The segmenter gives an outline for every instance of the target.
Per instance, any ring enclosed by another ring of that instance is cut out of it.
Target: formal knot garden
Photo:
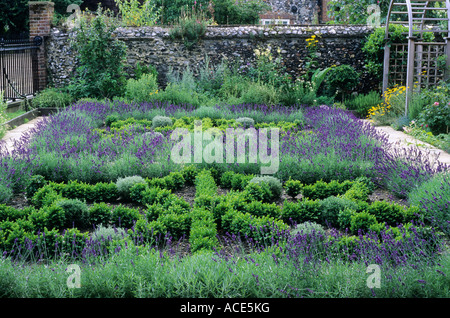
[[[231,58],[167,69],[165,73],[147,61],[130,65],[124,40],[116,36],[118,27],[135,33],[137,29],[121,25],[107,13],[99,11],[94,14],[84,13],[71,33],[71,47],[76,55],[76,67],[63,84],[51,86],[36,95],[32,107],[58,107],[58,111],[44,118],[10,147],[0,143],[0,290],[2,297],[170,297],[249,298],[320,297],[448,297],[450,268],[447,239],[450,234],[450,167],[419,148],[397,146],[375,128],[377,124],[389,125],[408,133],[412,131],[445,150],[448,146],[449,108],[448,82],[443,78],[437,86],[412,92],[421,98],[406,99],[407,89],[389,82],[388,89],[359,92],[362,76],[369,76],[383,86],[384,28],[366,33],[364,45],[354,55],[364,54],[365,75],[349,64],[326,64],[327,58],[321,33],[302,33],[303,54],[297,70],[288,69],[282,46],[260,45],[250,46],[251,59]],[[210,21],[195,10],[183,15],[167,34],[186,55],[198,46]],[[68,266],[79,265],[81,285],[74,288],[68,282]],[[393,29],[397,41],[405,40],[403,24]],[[373,266],[379,269],[379,278],[370,280]],[[430,43],[439,36],[430,31]],[[433,56],[442,68],[443,58]]]

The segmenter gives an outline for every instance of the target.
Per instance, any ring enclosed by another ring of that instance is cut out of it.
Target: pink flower
[[[434,105],[435,106],[439,106],[439,102],[435,102]]]

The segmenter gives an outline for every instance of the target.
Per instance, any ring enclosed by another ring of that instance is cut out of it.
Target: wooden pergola
[[[450,73],[448,69],[450,65],[450,0],[391,0],[387,16],[385,36],[386,43],[385,48],[383,78],[383,92],[387,90],[390,85],[406,86],[406,96],[405,115],[414,92],[437,85],[440,81],[450,78]],[[408,43],[391,43],[389,28],[392,24],[399,24],[407,27],[406,38]],[[432,42],[425,40],[424,33],[434,32],[435,38]],[[447,66],[442,68],[442,60]]]

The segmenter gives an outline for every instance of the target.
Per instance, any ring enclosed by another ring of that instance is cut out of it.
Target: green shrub
[[[255,122],[253,118],[245,117],[240,117],[236,119],[237,124],[238,123],[245,129],[252,127],[255,125]]]
[[[146,102],[152,100],[154,95],[158,93],[158,86],[156,77],[152,74],[144,74],[138,79],[128,79],[126,87],[125,96],[130,101],[138,103]]]
[[[357,210],[357,204],[351,200],[344,198],[332,196],[321,201],[321,224],[326,224],[334,227],[338,226],[338,219],[339,213],[347,208]]]
[[[79,61],[75,76],[68,88],[69,92],[77,98],[91,97],[92,98],[111,98],[115,96],[123,96],[125,91],[126,83],[124,68],[124,64],[126,56],[126,44],[113,36],[117,26],[114,21],[99,10],[94,18],[90,20],[86,18],[81,19],[76,35],[72,44],[73,49],[77,52],[77,56]]]
[[[119,121],[120,119],[119,115],[116,113],[108,115],[107,116],[105,120],[105,126],[110,127],[115,123]]]
[[[30,221],[33,225],[36,231],[38,231],[43,232],[45,228],[49,228],[51,229],[56,227],[56,226],[49,224],[48,215],[49,214],[44,211],[49,208],[47,207],[40,210],[33,208],[27,216],[26,219]],[[62,221],[58,226],[58,228],[62,228],[63,223],[64,225],[64,220],[62,220]],[[63,213],[63,217],[64,215],[64,211],[62,211]]]
[[[204,208],[210,210],[214,207],[217,202],[217,197],[205,194],[201,194],[197,196],[196,196],[194,200],[194,207]]]
[[[216,247],[217,247],[218,243],[217,237],[217,230],[214,222],[209,221],[199,220],[194,221],[190,230],[189,237],[190,248],[193,253],[203,250],[211,250]]]
[[[232,182],[233,176],[236,174],[232,171],[227,171],[223,173],[220,179],[220,184],[223,188],[230,189],[232,188]]]
[[[264,203],[260,201],[253,201],[249,203],[248,203],[245,211],[251,214],[252,215],[259,217],[268,216],[277,219],[280,217],[281,213],[281,208],[274,203]]]
[[[143,202],[143,196],[145,192],[149,187],[147,183],[135,183],[130,189],[129,195],[130,199],[132,202],[141,203]]]
[[[377,220],[375,216],[367,212],[358,212],[360,213],[355,213],[351,215],[350,220],[350,231],[353,233],[358,234],[358,230],[359,231],[367,232],[371,227],[377,223]]]
[[[214,97],[217,96],[225,77],[226,77],[228,72],[228,68],[227,63],[223,60],[219,63],[213,66],[210,62],[210,58],[206,55],[206,59],[203,65],[199,70],[199,75],[197,78],[198,91],[208,96]],[[206,106],[202,106],[197,109],[202,108],[198,114],[211,114],[214,118],[218,115],[215,111],[214,107]],[[201,118],[206,117],[212,117],[210,116],[201,116]]]
[[[279,104],[280,99],[279,98],[279,94],[278,90],[274,87],[260,82],[250,82],[246,90],[242,92],[242,96],[239,98],[240,102],[245,104],[266,105],[274,105]]]
[[[160,115],[156,116],[152,119],[152,127],[155,128],[160,127],[169,126],[173,125],[173,122],[171,118],[164,116],[158,116]]]
[[[203,170],[197,174],[195,182],[196,190],[196,196],[203,195],[208,195],[213,196],[217,195],[217,186],[213,177],[210,170]]]
[[[254,178],[254,176],[252,175],[247,175],[236,173],[231,177],[231,189],[240,191],[244,190],[247,185],[250,181],[250,180]]]
[[[323,226],[317,223],[308,221],[306,222],[295,225],[297,226],[289,233],[293,236],[300,235],[308,235],[306,236],[313,235],[321,235],[325,233],[325,230]]]
[[[38,211],[45,217],[45,223],[39,225],[46,227],[50,229],[56,229],[60,230],[72,226],[72,224],[68,225],[69,222],[67,220],[71,218],[70,212],[68,212],[66,218],[66,213],[64,207],[58,204],[52,204],[51,206],[46,206],[41,210]],[[44,228],[40,228],[40,230],[44,230]],[[33,220],[36,221],[36,218]]]
[[[283,192],[283,187],[279,179],[276,178],[271,176],[264,176],[260,177],[255,177],[250,180],[249,183],[254,183],[259,184],[264,183],[268,185],[270,190],[272,194],[270,199],[272,200],[276,200],[281,198],[282,190]]]
[[[355,213],[359,213],[354,209],[350,208],[345,208],[338,213],[337,224],[339,229],[344,230],[348,229],[349,230],[351,226],[351,218]]]
[[[131,228],[135,223],[137,221],[142,218],[142,217],[138,209],[133,208],[129,208],[122,205],[118,205],[112,212],[111,219],[112,224],[113,224],[118,227]]]
[[[366,210],[370,214],[374,215],[379,222],[386,222],[388,225],[395,226],[404,222],[406,214],[404,207],[398,204],[385,201],[376,201],[370,204]]]
[[[146,218],[149,222],[157,220],[160,216],[167,212],[163,207],[162,205],[155,203],[151,204],[148,204],[146,209],[144,213]]]
[[[186,165],[181,171],[182,174],[186,185],[194,185],[195,179],[196,176],[199,171],[195,165]]]
[[[97,202],[105,201],[108,202],[115,200],[117,200],[119,196],[118,190],[116,184],[113,182],[106,183],[100,182],[92,186],[92,184],[88,189],[88,194],[86,198],[86,200]]]
[[[146,183],[145,179],[140,176],[129,176],[131,177],[118,178],[116,182],[117,191],[124,199],[129,200],[130,198],[130,191],[132,187],[136,184],[144,184]]]
[[[44,206],[46,206],[50,205],[57,200],[63,197],[60,195],[54,190],[53,189],[51,185],[46,185],[38,190],[33,196],[31,199],[31,204],[38,209]]]
[[[425,125],[427,125],[427,127],[434,135],[445,134],[449,134],[450,130],[450,99],[448,95],[444,97],[439,97],[442,99],[435,100],[431,103],[426,105],[421,112],[418,117],[418,123]],[[448,89],[447,94],[450,94],[450,89]]]
[[[250,201],[254,201],[252,200],[258,201],[267,202],[265,203],[271,202],[273,195],[269,185],[266,183],[260,182],[262,183],[255,183],[251,182],[249,183],[248,183],[244,190],[249,197]]]
[[[285,182],[284,187],[284,188],[289,196],[293,198],[297,197],[298,195],[302,193],[303,185],[300,181],[296,180],[292,180],[291,178]]]
[[[76,181],[77,180],[71,180],[66,184],[62,183],[58,184],[52,183],[52,186],[53,184],[55,190],[59,192],[63,197],[71,199],[76,199],[85,200],[87,196],[89,185],[85,183]]]
[[[221,222],[224,231],[261,242],[271,239],[278,235],[279,232],[287,229],[288,227],[285,223],[268,216],[258,217],[253,216],[249,213],[244,213],[233,210],[230,210],[222,216]]]
[[[160,91],[158,94],[154,95],[155,100],[157,100],[163,103],[167,103],[177,105],[191,105],[194,107],[199,107],[204,100],[208,100],[208,98],[197,92],[182,85],[182,84],[170,82],[165,88],[164,91]]]
[[[93,204],[93,206],[89,208],[89,223],[91,224],[107,226],[110,222],[112,217],[112,210],[110,206],[103,202],[99,203],[97,203]]]
[[[361,240],[359,236],[353,235],[344,235],[340,237],[339,238],[339,239],[333,242],[333,244],[341,254],[346,256],[351,255],[356,253]]]
[[[156,187],[148,187],[142,194],[142,204],[145,205],[151,205],[155,203],[159,203],[169,196],[170,194],[171,196],[171,191],[169,190],[163,189]]]
[[[321,215],[321,200],[311,200],[307,198],[297,202],[293,202],[285,201],[282,208],[281,213],[281,218],[284,222],[288,223],[293,222],[298,223],[302,223],[310,221],[312,222],[316,222],[320,221]]]
[[[214,0],[214,20],[219,24],[226,25],[230,25],[237,24],[235,25],[252,24],[258,24],[260,19],[259,15],[270,9],[269,5],[261,0],[256,0],[246,1],[240,0],[236,1],[230,0]]]
[[[136,79],[138,80],[142,78],[145,74],[152,75],[156,80],[158,77],[158,72],[155,66],[150,64],[144,65],[143,65],[139,62],[137,62],[134,69],[134,74]]]
[[[170,185],[169,189],[174,190],[179,190],[183,188],[185,184],[185,180],[182,173],[180,172],[170,172],[168,176],[165,177],[166,181],[167,184],[171,184]],[[167,180],[170,180],[170,182],[167,182]]]
[[[112,246],[115,247],[113,243],[120,240],[125,239],[128,235],[127,231],[123,228],[119,228],[105,225],[98,225],[92,234],[91,233],[91,238],[101,244],[97,247],[103,251],[103,249],[108,248]]]
[[[370,192],[369,188],[367,187],[365,183],[361,182],[355,182],[351,187],[350,189],[346,191],[342,197],[352,200],[357,201],[368,201]]]
[[[156,242],[161,243],[161,237],[164,237],[167,231],[164,225],[160,221],[156,220],[150,222],[144,219],[140,219],[136,221],[133,229],[128,229],[128,235],[137,243],[141,242],[144,244],[151,244]]]
[[[355,89],[359,82],[359,75],[357,71],[353,67],[349,65],[344,64],[339,66],[331,68],[326,77],[325,82],[325,89],[330,96],[338,95],[341,102],[347,96]]]
[[[380,93],[376,91],[372,91],[367,94],[361,94],[349,99],[344,100],[344,103],[347,109],[355,111],[357,115],[363,118],[367,117],[369,109],[373,107],[383,103],[383,99]]]
[[[82,229],[86,229],[89,224],[89,209],[86,203],[80,200],[76,199],[67,199],[63,198],[58,200],[54,203],[56,207],[60,207],[64,210],[65,218],[65,222],[64,226],[67,228],[71,228],[73,227]]]
[[[185,8],[182,8],[181,13],[177,20],[175,25],[171,28],[169,32],[169,36],[173,39],[181,39],[184,43],[187,49],[191,49],[205,34],[207,29],[208,21],[203,11],[201,10],[197,11],[194,6],[189,10],[185,10]]]
[[[24,215],[22,211],[15,208],[7,205],[5,204],[0,204],[0,222],[5,220],[14,221],[23,217],[24,217]]]
[[[348,191],[352,186],[354,182],[347,180],[341,183],[335,180],[333,180],[328,183],[322,180],[318,180],[313,184],[303,186],[302,191],[303,196],[313,200],[318,199],[322,200],[327,198],[331,196],[336,196],[341,195]]]
[[[42,175],[34,175],[32,176],[31,176],[28,182],[25,190],[27,198],[29,198],[31,199],[38,189],[42,188],[44,185],[48,184],[48,183]]]
[[[0,235],[2,236],[2,240],[0,243],[0,249],[4,250],[9,250],[16,249],[20,246],[26,246],[26,239],[34,238],[33,232],[35,231],[33,224],[31,221],[24,219],[19,219],[14,222],[6,221],[0,222]]]
[[[381,27],[375,29],[366,39],[363,46],[362,50],[365,54],[366,60],[366,68],[368,69],[368,73],[375,76],[380,82],[383,78],[383,70],[384,50],[386,42],[385,35],[386,31],[385,27]],[[402,25],[398,25],[390,24],[389,27],[390,37],[389,41],[392,43],[405,43],[406,39],[404,32],[407,32],[407,28]]]
[[[206,209],[200,208],[193,208],[190,214],[190,217],[192,221],[191,227],[189,235],[189,241],[192,253],[204,249],[211,249],[217,246],[217,230],[215,221],[212,213]]]
[[[70,94],[59,89],[53,88],[47,88],[38,93],[33,99],[32,102],[33,107],[38,108],[51,107],[55,107],[62,108],[68,106],[74,102],[75,102],[75,98]]]
[[[185,214],[169,213],[165,213],[160,215],[158,219],[165,227],[167,229],[167,233],[174,239],[177,240],[182,237],[188,234],[189,229],[191,224],[191,219],[187,213]]]
[[[147,179],[147,183],[150,188],[158,188],[170,190],[168,184],[167,186],[167,181],[169,181],[165,178],[153,178],[151,179]]]

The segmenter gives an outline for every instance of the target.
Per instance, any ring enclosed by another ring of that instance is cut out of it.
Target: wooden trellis
[[[449,68],[450,64],[450,0],[391,0],[387,17],[385,37],[386,41],[383,78],[383,91],[387,90],[390,85],[406,86],[406,98],[405,115],[407,110],[414,92],[437,85],[443,80],[450,78]],[[390,28],[388,27],[393,24],[399,24],[407,27],[406,38],[408,43],[390,43]],[[431,32],[435,35],[433,42],[426,41],[424,35]]]

